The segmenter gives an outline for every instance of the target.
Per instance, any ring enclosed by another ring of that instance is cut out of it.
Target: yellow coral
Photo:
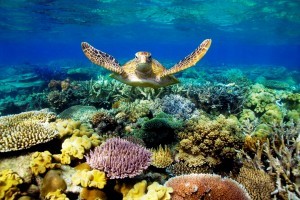
[[[139,182],[134,185],[132,189],[129,190],[123,189],[127,187],[124,183],[120,191],[121,191],[123,195],[123,200],[133,200],[131,199],[138,200],[169,200],[171,199],[171,195],[169,194],[173,192],[173,190],[171,187],[167,187],[159,184],[156,182],[154,182],[147,187],[147,183],[144,179],[143,181]],[[147,188],[147,194],[146,191],[146,186]]]
[[[58,131],[60,139],[65,137],[74,135],[77,136],[81,136],[85,135],[89,137],[92,135],[93,131],[92,129],[91,129],[87,126],[83,124],[79,121],[75,121],[70,119],[66,120],[59,120],[55,123],[52,124],[53,128]]]
[[[69,200],[65,194],[60,191],[62,190],[57,190],[54,192],[50,192],[45,196],[45,200]]]
[[[164,149],[160,144],[158,148],[159,149],[153,149],[151,150],[152,154],[151,162],[153,162],[150,164],[158,168],[165,168],[169,166],[173,161],[173,160],[170,148],[169,149],[167,145],[165,145]]]
[[[89,188],[83,188],[80,193],[80,197],[79,197],[80,199],[89,200],[107,200],[107,198],[104,192],[98,189],[92,188],[93,189]]]
[[[45,173],[47,168],[52,168],[61,166],[57,163],[52,163],[52,155],[49,151],[46,151],[42,152],[36,152],[32,154],[30,164],[31,171],[36,175]]]
[[[65,191],[67,187],[67,185],[65,181],[61,176],[61,171],[55,170],[49,170],[46,174],[43,179],[42,186],[40,191],[41,197],[43,197],[47,196],[47,194],[55,192],[57,192],[57,190],[61,191]]]
[[[81,159],[83,159],[84,154],[86,150],[90,149],[92,145],[91,140],[85,135],[81,137],[73,136],[72,137],[65,140],[62,145],[61,163],[64,164],[70,164],[72,159],[76,158]]]
[[[5,170],[0,171],[0,199],[8,200],[12,200],[16,198],[14,197],[20,192],[16,185],[18,185],[24,182],[23,181],[20,176],[16,173],[9,169],[5,169]]]
[[[73,184],[77,185],[81,185],[83,187],[93,187],[101,189],[105,187],[106,181],[105,173],[95,169],[90,171],[86,169],[82,169],[84,170],[76,170],[76,173],[72,176],[72,180]]]

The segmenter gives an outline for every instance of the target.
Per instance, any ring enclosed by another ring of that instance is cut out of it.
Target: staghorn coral
[[[274,132],[272,136],[263,143],[257,142],[255,150],[256,150],[254,157],[250,157],[248,154],[243,151],[240,152],[245,156],[247,162],[251,163],[256,169],[268,171],[272,178],[276,180],[276,189],[272,193],[274,196],[286,199],[295,199],[300,198],[300,186],[299,181],[300,175],[299,171],[300,163],[300,138],[299,134],[300,130],[300,124],[287,123],[287,124],[282,123],[279,125],[274,125],[272,128]]]
[[[45,143],[51,140],[57,136],[57,132],[50,127],[49,121],[55,120],[55,115],[52,113],[43,110],[41,111],[36,111],[24,112],[19,114],[0,117],[0,152],[5,152],[26,149],[31,147],[40,143]]]
[[[43,152],[36,152],[32,154],[30,162],[30,168],[33,174],[36,175],[45,173],[47,169],[51,169],[56,167],[60,167],[60,164],[56,163],[52,163],[52,155],[49,151],[45,151]]]
[[[214,167],[220,163],[225,160],[232,160],[236,155],[236,149],[240,149],[243,143],[243,136],[237,119],[234,117],[225,118],[222,114],[216,118],[217,119],[212,120],[207,117],[203,116],[189,120],[185,125],[184,129],[178,133],[178,137],[180,140],[179,144],[177,148],[179,151],[175,157],[176,160],[180,160],[186,162],[189,167],[196,166],[201,166],[206,165],[212,167]]]
[[[133,187],[129,187],[128,185],[124,184],[118,188],[119,187],[115,187],[115,189],[123,194],[123,200],[129,200],[133,199],[138,200],[169,200],[171,199],[171,195],[169,194],[173,192],[173,190],[171,187],[167,187],[159,184],[156,182],[154,182],[147,187],[147,182],[146,180],[142,180],[134,185]]]
[[[212,174],[192,174],[186,175],[178,176],[171,178],[165,183],[165,186],[173,188],[173,193],[171,194],[172,200],[183,200],[187,199],[192,200],[196,200],[203,199],[212,200],[216,199],[229,200],[235,199],[236,200],[249,200],[251,199],[249,195],[244,188],[240,184],[233,180],[229,178],[222,178],[221,176]]]
[[[80,170],[76,170],[76,172],[72,177],[72,183],[76,185],[80,185],[83,187],[94,187],[100,189],[104,188],[106,181],[105,173],[94,169],[90,171],[87,169],[84,169]]]
[[[156,149],[151,149],[152,154],[151,161],[151,165],[152,165],[158,168],[165,168],[169,166],[173,161],[173,160],[170,148],[166,145],[163,148],[160,144],[159,147]]]
[[[20,192],[19,188],[17,187],[18,185],[23,183],[23,181],[19,175],[10,169],[0,170],[0,199],[8,200],[12,200],[16,198],[16,197]]]
[[[85,156],[88,164],[93,168],[105,172],[110,179],[120,179],[128,177],[133,177],[142,173],[146,169],[147,169],[151,162],[150,160],[151,156],[151,152],[145,148],[139,145],[135,144],[123,139],[117,138],[113,138],[106,140],[106,142],[97,147],[87,155]]]
[[[236,181],[242,184],[246,189],[250,195],[253,200],[270,199],[271,199],[271,193],[275,190],[275,186],[273,181],[270,175],[268,174],[263,170],[257,169],[249,163],[248,162],[244,162],[243,167],[241,168],[237,178],[236,177]]]

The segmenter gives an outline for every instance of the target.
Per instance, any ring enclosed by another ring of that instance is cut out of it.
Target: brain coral
[[[234,117],[225,118],[222,114],[216,118],[217,119],[212,120],[205,116],[201,116],[198,118],[194,118],[190,120],[185,124],[185,128],[178,135],[179,139],[181,140],[178,147],[179,152],[174,158],[186,162],[190,166],[201,166],[205,165],[213,167],[219,164],[224,160],[233,159],[236,154],[236,149],[242,148],[243,140],[243,136],[240,130],[238,120]]]
[[[123,139],[117,138],[112,138],[103,143],[97,147],[86,156],[87,163],[93,168],[100,170],[105,172],[110,179],[120,179],[128,177],[133,177],[140,174],[150,165],[151,161],[151,152],[145,148],[139,145],[135,144]]]
[[[201,199],[210,200],[220,199],[225,200],[249,200],[251,199],[249,195],[246,191],[240,184],[233,180],[229,178],[222,178],[221,176],[212,174],[191,174],[187,175],[177,176],[170,179],[164,184],[167,186],[173,188],[173,192],[171,195],[173,200],[183,200],[187,199],[192,200],[197,200]]]
[[[25,112],[15,115],[11,115],[0,117],[0,152],[5,152],[18,150],[30,148],[30,147],[38,144],[47,142],[51,140],[57,136],[57,132],[50,127],[49,121],[55,119],[55,114],[43,111],[31,111],[29,112]]]

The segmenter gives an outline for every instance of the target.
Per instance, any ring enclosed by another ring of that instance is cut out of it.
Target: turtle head
[[[151,70],[152,64],[151,65],[152,61],[151,53],[142,51],[138,52],[135,55],[136,66],[136,70],[139,72],[146,73],[150,70]]]

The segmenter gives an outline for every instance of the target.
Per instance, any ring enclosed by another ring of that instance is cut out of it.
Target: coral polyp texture
[[[166,144],[163,148],[160,144],[159,147],[156,149],[151,149],[152,155],[152,161],[151,165],[152,165],[158,168],[165,168],[169,166],[173,161],[173,159],[172,154],[170,149]]]
[[[174,159],[177,159],[186,162],[188,166],[192,167],[201,166],[207,166],[214,167],[220,164],[225,160],[231,160],[235,157],[236,153],[236,149],[238,149],[242,146],[243,142],[243,137],[239,125],[238,121],[235,117],[231,117],[225,118],[222,114],[213,120],[201,115],[199,118],[194,118],[186,122],[184,130],[183,130],[178,133],[178,136],[180,140],[178,148],[178,152]]]
[[[225,200],[249,200],[251,199],[249,195],[242,185],[235,181],[229,178],[222,178],[221,176],[213,174],[192,174],[186,175],[178,176],[171,178],[165,183],[165,186],[173,188],[173,193],[171,193],[172,200],[197,200],[201,199],[210,200],[220,199]]]
[[[52,113],[44,111],[31,111],[29,112],[24,112],[19,114],[0,117],[0,152],[6,152],[18,150],[26,149],[38,144],[47,142],[51,140],[57,136],[57,132],[50,127],[49,121],[55,120],[55,115]]]
[[[151,162],[151,152],[144,147],[141,146],[120,138],[111,138],[104,143],[97,147],[86,156],[87,163],[93,168],[105,172],[110,179],[122,179],[128,177],[132,178],[142,173],[146,169],[147,169]]]

